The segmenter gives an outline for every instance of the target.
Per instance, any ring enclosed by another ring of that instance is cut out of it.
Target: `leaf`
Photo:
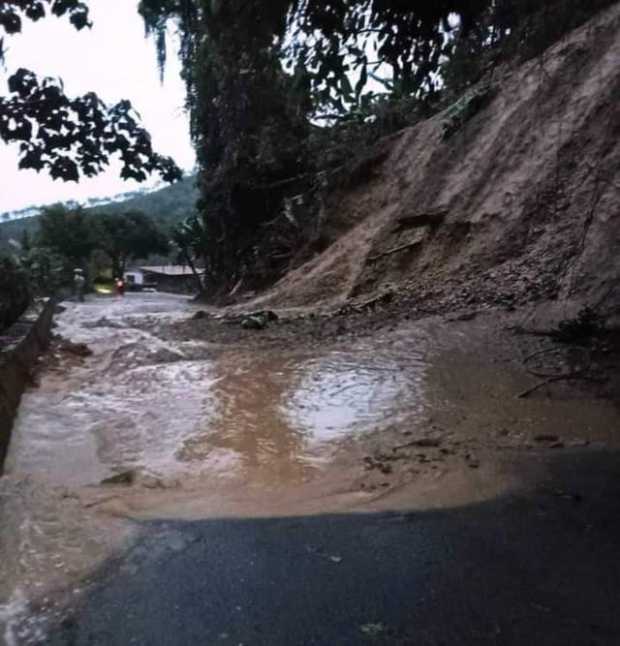
[[[70,18],[69,19],[72,25],[79,31],[87,27],[92,27],[92,24],[89,20],[89,14],[88,9],[84,4],[71,12]]]
[[[8,80],[8,84],[9,92],[16,93],[23,98],[27,97],[32,91],[38,87],[36,76],[31,72],[23,68],[19,68]]]
[[[20,17],[12,10],[2,10],[0,13],[0,27],[4,28],[7,34],[12,35],[21,32],[22,27],[22,23]]]
[[[356,85],[355,90],[355,94],[358,101],[368,80],[367,59],[365,58],[361,65],[360,77]]]
[[[50,175],[51,175],[53,179],[61,179],[64,181],[72,181],[79,182],[79,173],[77,165],[74,161],[66,157],[58,157],[51,165]]]
[[[19,169],[32,169],[38,171],[42,170],[45,164],[42,158],[42,154],[41,150],[37,148],[33,148],[23,155],[19,162]]]

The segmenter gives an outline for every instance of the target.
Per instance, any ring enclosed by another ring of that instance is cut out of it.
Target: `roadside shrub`
[[[30,301],[30,292],[27,277],[24,271],[19,268],[13,261],[8,258],[0,258],[0,332],[2,332],[12,325],[26,309]]]

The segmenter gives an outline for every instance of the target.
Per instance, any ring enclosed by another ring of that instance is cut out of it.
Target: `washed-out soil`
[[[330,311],[305,308],[278,310],[263,330],[243,329],[243,321],[251,311],[236,307],[227,310],[203,309],[178,322],[154,325],[160,338],[203,342],[212,357],[229,352],[248,352],[257,357],[289,353],[374,352],[398,342],[403,368],[408,364],[406,337],[411,336],[411,351],[417,351],[421,329],[444,371],[445,396],[459,403],[450,410],[440,410],[414,425],[400,424],[366,435],[363,440],[345,447],[347,458],[355,457],[361,469],[357,484],[362,490],[391,490],[418,478],[440,478],[466,470],[478,470],[483,464],[493,470],[522,459],[524,452],[535,456],[533,464],[551,458],[559,451],[612,449],[619,444],[620,333],[612,326],[573,340],[559,340],[556,335],[562,312],[555,303],[539,302],[528,307],[462,308],[451,312],[439,302],[422,309],[404,296],[392,295],[365,305],[353,304]],[[580,404],[599,400],[610,422],[594,429],[577,415]],[[563,410],[575,422],[563,424],[558,411]]]

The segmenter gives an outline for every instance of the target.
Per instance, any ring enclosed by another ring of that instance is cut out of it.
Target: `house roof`
[[[144,273],[156,274],[162,276],[179,277],[192,276],[193,274],[192,270],[187,266],[177,265],[166,265],[164,266],[150,266],[140,267],[140,270]],[[200,269],[196,269],[199,274],[204,274],[204,270]]]

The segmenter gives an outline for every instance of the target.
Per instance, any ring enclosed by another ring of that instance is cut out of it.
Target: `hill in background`
[[[192,175],[172,185],[150,192],[130,193],[120,198],[111,198],[108,203],[101,204],[99,200],[95,206],[82,205],[86,212],[95,216],[104,213],[120,213],[132,210],[140,211],[156,220],[164,229],[168,230],[191,214],[194,210],[199,193],[195,185],[196,178]],[[29,216],[14,219],[4,222],[0,221],[0,253],[10,251],[9,239],[20,240],[25,230],[32,236],[36,234],[39,224],[39,215],[28,215]],[[30,207],[20,212],[30,214],[35,207]],[[42,209],[36,208],[37,213]]]

